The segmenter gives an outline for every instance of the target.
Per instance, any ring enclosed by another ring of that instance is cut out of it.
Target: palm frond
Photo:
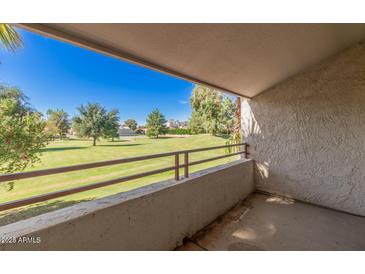
[[[5,24],[1,23],[0,26],[0,45],[4,48],[10,51],[15,51],[17,48],[22,47],[23,43],[21,38],[20,36],[14,28],[9,24]]]

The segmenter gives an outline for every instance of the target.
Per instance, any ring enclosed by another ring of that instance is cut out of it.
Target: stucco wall
[[[254,189],[253,178],[253,162],[249,160],[240,160],[228,164],[192,174],[190,178],[177,182],[173,180],[162,182],[132,191],[73,206],[53,212],[48,213],[9,225],[0,228],[0,234],[1,238],[27,236],[41,239],[40,244],[0,244],[0,250],[170,250],[182,244],[183,237],[190,236],[207,225],[236,204],[247,197]]]
[[[256,161],[255,168],[255,181],[257,188],[266,191],[286,195],[309,202],[365,216],[365,48],[364,44],[358,44],[303,72],[265,91],[251,100],[242,102],[242,120],[244,133],[246,140],[250,144],[251,156]]]

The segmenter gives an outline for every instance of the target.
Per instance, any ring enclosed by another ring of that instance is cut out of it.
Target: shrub
[[[168,129],[167,134],[176,135],[190,135],[192,134],[190,129],[178,128],[174,128],[172,129]]]

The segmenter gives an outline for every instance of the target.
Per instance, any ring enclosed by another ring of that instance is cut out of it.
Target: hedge
[[[172,129],[168,129],[167,134],[176,135],[192,135],[191,130],[189,129],[179,128],[176,128]]]

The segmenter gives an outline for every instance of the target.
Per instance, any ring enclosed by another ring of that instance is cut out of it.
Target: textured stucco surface
[[[273,87],[251,100],[242,102],[242,116],[243,130],[246,137],[246,141],[250,143],[251,156],[255,161],[255,181],[257,188],[266,191],[291,196],[297,199],[365,216],[365,44],[358,44],[303,72]]]
[[[0,250],[171,250],[180,245],[185,237],[191,236],[231,208],[240,201],[244,199],[254,190],[253,175],[253,160],[240,160],[235,162],[216,167],[192,174],[189,178],[181,181],[169,180],[128,192],[118,194],[98,200],[83,203],[45,214],[12,224],[0,228],[0,236],[4,238],[11,237],[41,237],[41,244],[0,244]]]

